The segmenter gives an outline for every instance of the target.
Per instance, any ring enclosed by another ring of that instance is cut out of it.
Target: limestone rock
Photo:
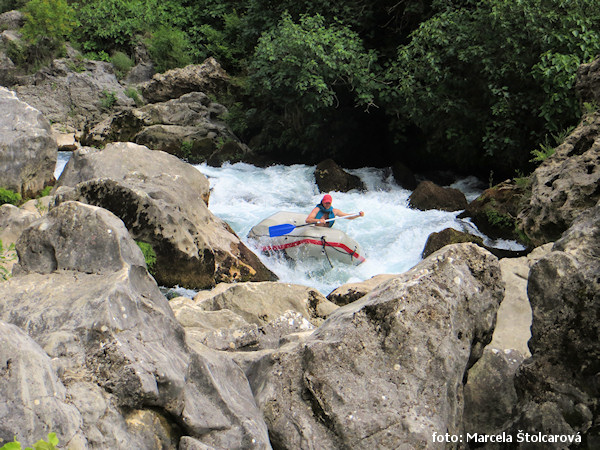
[[[467,205],[466,197],[458,189],[441,187],[430,181],[421,181],[409,198],[409,207],[421,210],[427,210],[434,209],[446,211],[455,211],[464,209]]]
[[[206,350],[199,354],[190,350],[185,343],[185,334],[153,279],[147,273],[141,252],[117,217],[103,209],[75,202],[67,202],[56,207],[22,234],[16,247],[20,255],[39,255],[33,259],[25,257],[20,260],[21,269],[11,280],[0,284],[0,319],[20,327],[51,357],[53,367],[65,388],[69,403],[77,408],[82,418],[81,431],[91,449],[122,448],[157,448],[173,447],[180,436],[189,436],[216,448],[264,448],[269,446],[266,427],[255,404],[245,376],[231,359]],[[18,424],[3,432],[16,434]],[[38,420],[50,423],[50,417],[43,415]],[[28,443],[40,436],[27,436]]]
[[[0,15],[0,31],[9,30],[18,30],[24,25],[25,21],[25,15],[21,11],[15,10],[7,11],[1,14]]]
[[[482,237],[450,228],[447,228],[439,232],[435,232],[430,234],[427,240],[422,253],[423,259],[434,252],[447,245],[456,243],[471,242],[476,244],[489,251],[499,258],[518,258],[526,255],[531,250],[513,250],[491,247],[484,245]]]
[[[518,216],[519,225],[535,246],[556,241],[582,212],[596,205],[600,198],[600,142],[597,138],[600,134],[600,113],[596,113],[583,120],[564,142],[555,149],[555,153],[543,162],[532,174],[531,196]]]
[[[483,355],[469,371],[465,389],[464,427],[466,433],[485,435],[499,435],[518,415],[517,408],[518,398],[514,383],[517,371],[523,361],[531,355],[527,344],[530,338],[531,316],[531,309],[527,295],[527,284],[530,268],[550,251],[551,243],[535,250],[525,257],[500,259],[500,264],[503,280],[505,284],[505,295],[498,310],[496,324],[492,340],[485,349]]]
[[[432,432],[460,434],[462,419],[462,391],[465,372],[481,355],[483,348],[490,340],[503,290],[498,262],[490,253],[472,244],[457,244],[440,250],[409,271],[383,284],[362,299],[339,309],[301,344],[290,344],[256,362],[247,371],[255,396],[268,424],[273,446],[279,448],[347,448],[360,449],[383,448],[444,448],[444,444],[432,443]]]
[[[409,168],[400,162],[396,162],[396,163],[392,165],[392,172],[394,179],[398,185],[404,188],[412,191],[416,188],[418,184],[414,174]]]
[[[193,300],[182,297],[171,300],[170,304],[178,320],[186,330],[187,342],[193,348],[201,349],[205,347],[232,353],[239,352],[262,354],[265,350],[277,349],[282,343],[296,340],[297,335],[311,331],[328,315],[338,308],[316,291],[304,286],[290,284],[262,282],[254,283],[220,284],[211,291],[202,291]],[[247,362],[240,362],[236,355],[232,355],[241,367]]]
[[[360,178],[345,171],[332,160],[328,159],[318,164],[315,169],[315,179],[320,192],[347,192],[354,189],[364,190],[365,187]]]
[[[500,350],[487,346],[481,358],[469,371],[469,376],[464,391],[465,400],[464,425],[466,433],[495,436],[502,433],[503,428],[513,419],[518,398],[514,385],[515,374],[526,357],[520,352],[512,349]]]
[[[10,204],[0,205],[0,239],[5,246],[16,243],[19,237],[24,230],[36,220],[40,218],[40,214],[20,208]]]
[[[305,318],[316,326],[320,325],[337,307],[317,291],[305,286],[281,283],[263,282],[259,283],[237,283],[229,285],[220,285],[213,291],[202,291],[194,297],[195,304],[204,311],[210,311],[229,310],[237,314],[249,323],[263,326],[276,319],[289,310],[298,312]]]
[[[228,76],[216,60],[212,57],[207,59],[200,65],[190,65],[183,68],[173,69],[161,74],[155,74],[150,81],[139,86],[143,95],[146,100],[151,103],[163,102],[172,99],[178,98],[185,94],[192,92],[203,92],[209,94],[214,94],[222,91],[229,79]]]
[[[422,257],[425,258],[436,251],[447,245],[458,243],[471,242],[483,247],[483,238],[450,228],[447,228],[439,232],[430,234],[426,242],[424,249],[422,253]]]
[[[178,98],[119,112],[109,117],[92,128],[83,139],[85,145],[101,147],[110,142],[134,142],[152,149],[164,151],[194,164],[208,160],[222,162],[226,160],[234,162],[240,161],[250,150],[238,139],[221,118],[227,111],[225,107],[211,101],[207,95],[201,92],[191,92]]]
[[[511,180],[507,180],[491,188],[487,189],[476,199],[468,204],[464,212],[459,215],[458,218],[470,217],[479,230],[490,238],[501,238],[505,239],[518,240],[519,238],[516,232],[516,220],[521,208],[521,204],[525,199],[525,186],[519,185],[515,182]]]
[[[575,89],[579,98],[582,103],[585,102],[600,104],[600,59],[597,59],[589,63],[580,65],[577,70],[577,75]]]
[[[129,236],[126,228],[120,219],[105,209],[85,205],[75,202],[66,202],[51,210],[41,221],[34,223],[22,233],[17,244],[19,261],[15,268],[15,274],[28,273],[50,273],[60,270],[74,270],[86,273],[105,273],[116,272],[130,265],[144,267],[145,263],[140,249]],[[81,246],[82,241],[89,245],[83,252]],[[66,215],[70,220],[65,220]]]
[[[529,275],[528,293],[533,313],[530,346],[532,357],[521,366],[515,384],[519,395],[521,416],[513,428],[530,432],[542,430],[549,434],[564,434],[573,436],[579,432],[583,440],[582,447],[595,448],[600,440],[597,428],[597,405],[600,399],[600,391],[598,383],[598,362],[600,358],[600,346],[598,342],[600,305],[600,281],[598,277],[598,261],[600,257],[600,205],[580,214],[560,240],[553,245],[552,251],[533,266]],[[558,442],[545,448],[562,448]]]
[[[16,326],[0,321],[0,442],[12,442],[16,437],[18,441],[32,444],[50,432],[55,432],[60,438],[60,445],[71,448],[85,448],[86,440],[81,434],[82,422],[81,414],[67,399],[67,392],[64,385],[57,376],[50,358],[37,343]]]
[[[19,98],[41,111],[47,119],[54,123],[59,123],[77,130],[83,130],[90,125],[99,121],[115,109],[134,106],[134,101],[125,94],[125,87],[117,80],[112,64],[106,62],[86,60],[75,58],[55,59],[49,66],[42,69],[28,82],[22,81],[20,85],[13,86]]]
[[[17,255],[14,246],[21,234],[28,226],[39,218],[39,214],[19,208],[9,204],[0,205],[0,241],[2,245],[2,253],[3,258],[1,262],[0,271],[0,281],[8,277],[11,272],[14,265],[17,261]]]
[[[352,283],[347,283],[339,287],[326,296],[328,300],[339,306],[343,306],[353,302],[363,297],[373,290],[379,285],[397,276],[392,274],[381,274],[383,275],[378,275],[362,282]]]
[[[137,240],[151,244],[157,256],[155,277],[159,284],[166,286],[180,286],[195,289],[206,289],[219,282],[272,280],[277,279],[239,239],[227,224],[213,215],[206,206],[209,192],[208,180],[196,169],[173,156],[131,143],[116,143],[107,145],[103,151],[86,147],[74,152],[58,182],[59,186],[73,186],[74,190],[58,191],[57,203],[69,200],[81,201],[108,209],[124,221],[131,235]]]
[[[50,124],[39,111],[17,98],[15,93],[0,86],[0,111],[4,112],[0,116],[0,187],[20,193],[24,196],[34,197],[45,187],[54,183],[54,171],[57,159],[57,145],[51,133]]]

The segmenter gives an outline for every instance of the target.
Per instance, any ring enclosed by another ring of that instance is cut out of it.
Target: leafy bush
[[[25,24],[22,29],[23,36],[29,41],[34,44],[39,42],[43,39],[48,39],[54,42],[59,43],[64,41],[65,37],[70,35],[73,30],[77,25],[77,21],[73,19],[75,12],[73,8],[68,4],[66,0],[31,0],[26,5],[24,9],[24,13],[26,20]]]
[[[484,164],[505,174],[528,166],[528,154],[524,149],[535,147],[547,132],[559,130],[575,122],[580,115],[573,87],[577,68],[580,63],[589,61],[600,52],[600,34],[596,25],[600,17],[600,3],[594,0],[567,2],[560,0],[523,0],[512,2],[501,0],[471,2],[472,7],[450,5],[420,25],[406,45],[399,46],[397,58],[387,72],[388,89],[382,98],[389,111],[407,119],[396,128],[400,136],[406,133],[401,126],[416,125],[426,140],[425,151],[439,160],[471,171]]]
[[[125,93],[126,96],[134,100],[136,106],[140,106],[144,103],[143,102],[138,91],[133,86],[132,88],[131,86],[126,88]]]
[[[7,203],[12,204],[16,206],[20,204],[22,200],[22,198],[20,194],[8,189],[2,188],[0,188],[0,204],[4,204]]]
[[[115,50],[128,51],[133,45],[136,37],[152,30],[170,21],[174,10],[178,7],[176,2],[153,0],[90,0],[80,4],[77,10],[77,17],[80,24],[75,34],[86,52],[98,52],[102,50],[108,52]]]
[[[124,53],[120,51],[115,51],[112,55],[110,59],[111,62],[115,68],[116,73],[119,78],[124,78],[134,65],[133,60],[128,56]]]
[[[373,104],[375,91],[378,85],[371,68],[376,64],[375,52],[365,50],[358,35],[340,23],[328,26],[321,15],[301,17],[299,23],[294,22],[286,12],[275,30],[265,33],[259,40],[250,68],[251,85],[259,85],[263,90],[262,94],[288,105],[299,104],[305,110],[311,112],[322,108],[333,107],[337,104],[336,91],[339,86],[354,92],[356,103],[366,107]]]
[[[117,102],[117,98],[115,92],[103,90],[101,93],[100,104],[101,108],[105,110],[111,110]]]
[[[163,26],[156,31],[148,41],[148,51],[153,61],[158,72],[163,72],[167,70],[179,67],[183,67],[191,62],[190,49],[190,45],[186,34],[180,30]]]
[[[363,111],[373,106],[376,93],[381,86],[376,77],[376,55],[374,51],[365,49],[359,36],[349,28],[338,22],[328,24],[322,16],[302,16],[296,23],[289,14],[284,14],[276,29],[262,34],[248,68],[248,77],[244,84],[252,109],[245,117],[239,114],[231,117],[241,119],[248,125],[248,134],[259,133],[255,146],[258,151],[265,153],[271,152],[285,162],[313,161],[325,157],[335,157],[348,151],[348,145],[357,145],[346,137],[354,136],[355,130],[365,129],[369,119]],[[361,107],[358,115],[356,105]]]

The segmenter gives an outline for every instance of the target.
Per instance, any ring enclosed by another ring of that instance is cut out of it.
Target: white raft
[[[306,214],[287,212],[279,212],[261,221],[250,230],[248,238],[258,241],[260,250],[265,253],[276,252],[284,252],[290,259],[299,260],[309,257],[322,259],[327,258],[330,262],[335,261],[355,265],[361,264],[365,259],[363,252],[358,243],[349,237],[342,231],[334,228],[322,227],[311,225],[295,228],[289,233],[281,236],[269,237],[269,227],[282,224],[305,225]]]

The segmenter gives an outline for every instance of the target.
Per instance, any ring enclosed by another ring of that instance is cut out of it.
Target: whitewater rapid
[[[411,192],[398,186],[385,169],[365,168],[347,171],[360,177],[367,188],[366,192],[332,193],[334,207],[348,213],[364,211],[366,216],[353,220],[337,220],[334,226],[345,232],[360,244],[368,261],[358,266],[349,266],[342,263],[335,263],[333,269],[326,260],[317,261],[311,260],[293,262],[261,255],[254,243],[246,238],[250,229],[263,219],[279,211],[299,212],[308,214],[322,198],[314,178],[314,166],[299,165],[258,168],[248,164],[238,163],[217,168],[203,164],[194,166],[209,179],[211,190],[209,209],[216,215],[229,223],[245,244],[257,253],[264,264],[279,276],[280,281],[301,284],[313,287],[326,295],[344,283],[362,281],[379,274],[393,274],[405,272],[419,262],[428,236],[449,227],[470,232],[484,237],[488,245],[504,248],[521,248],[515,243],[504,241],[491,241],[478,232],[469,220],[456,219],[460,212],[420,211],[408,208],[408,200]],[[469,201],[475,199],[482,191],[481,181],[471,177],[452,185],[465,193]]]
[[[483,237],[487,245],[503,248],[522,249],[517,243],[508,241],[492,241],[480,233],[470,221],[456,218],[460,212],[421,211],[408,208],[408,201],[411,191],[399,187],[385,169],[365,168],[347,171],[360,177],[368,189],[364,192],[332,193],[334,207],[348,213],[364,211],[366,216],[353,220],[337,220],[334,226],[345,232],[360,244],[367,260],[359,266],[351,266],[334,262],[333,269],[326,260],[319,261],[311,260],[293,262],[260,254],[253,242],[247,239],[247,234],[252,227],[265,218],[279,211],[299,212],[308,214],[322,198],[314,178],[314,166],[300,165],[260,168],[239,162],[217,168],[202,164],[194,166],[209,179],[211,190],[209,208],[214,214],[228,223],[246,245],[256,253],[264,264],[279,277],[280,281],[305,285],[315,288],[325,295],[345,283],[362,281],[379,274],[393,274],[405,272],[418,263],[429,234],[449,227],[469,232]],[[482,183],[471,176],[451,186],[464,192],[470,202],[482,192]],[[69,152],[60,152],[55,175],[58,178],[70,156]]]

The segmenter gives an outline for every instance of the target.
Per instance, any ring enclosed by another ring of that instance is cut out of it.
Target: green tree
[[[365,50],[359,37],[353,31],[339,23],[328,26],[322,16],[301,16],[299,23],[294,22],[289,14],[284,14],[279,25],[275,30],[265,33],[259,40],[250,68],[250,82],[262,86],[263,94],[287,105],[301,105],[302,109],[312,112],[325,107],[333,107],[336,103],[336,86],[342,86],[355,92],[356,103],[366,107],[374,103],[374,91],[378,85],[373,69],[376,64],[376,56],[374,52]]]
[[[92,52],[104,51],[110,53],[115,50],[120,50],[127,53],[134,47],[139,35],[151,32],[162,26],[168,26],[179,21],[185,14],[184,9],[180,2],[176,1],[142,0],[89,0],[78,4],[77,15],[80,24],[75,33],[77,40],[82,44],[85,51]]]
[[[187,35],[183,31],[173,28],[161,26],[152,35],[148,42],[148,50],[158,72],[163,72],[167,70],[188,65],[192,60],[190,54],[190,44]]]
[[[29,41],[34,44],[38,43],[43,39],[47,39],[55,43],[60,43],[64,42],[65,37],[70,35],[77,24],[77,21],[73,19],[74,15],[74,9],[68,4],[66,0],[31,0],[26,5],[24,9],[24,13],[26,20],[25,24],[22,29],[23,36]]]
[[[390,66],[387,73],[388,88],[382,98],[389,112],[404,118],[396,123],[396,132],[402,137],[407,127],[414,124],[425,138],[425,155],[435,156],[438,161],[471,170],[494,167],[503,177],[527,166],[530,152],[547,132],[564,129],[580,117],[573,87],[576,70],[580,63],[590,61],[600,50],[600,36],[595,25],[600,17],[600,3],[592,0],[567,1],[563,0],[488,0],[449,6],[423,23],[411,34],[409,43],[398,48],[397,58]]]
[[[252,119],[259,121],[258,125],[266,139],[261,142],[262,150],[278,148],[301,155],[318,156],[320,148],[324,152],[335,152],[328,137],[336,126],[333,116],[338,115],[337,120],[343,120],[344,115],[341,111],[347,107],[361,106],[361,112],[374,105],[375,94],[380,85],[376,78],[377,59],[375,52],[365,49],[358,35],[338,21],[329,25],[321,15],[301,16],[297,23],[288,14],[284,14],[276,29],[264,33],[259,40],[248,69],[249,73],[247,84],[251,102],[260,107]]]

